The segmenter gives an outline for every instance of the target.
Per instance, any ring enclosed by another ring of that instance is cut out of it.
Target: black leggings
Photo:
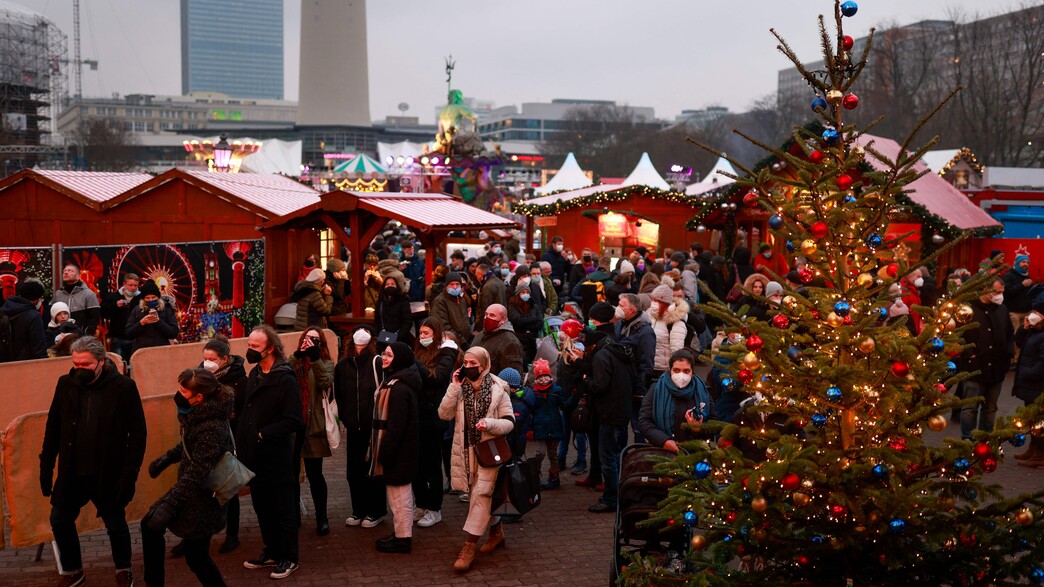
[[[328,488],[322,470],[323,458],[304,458],[304,465],[305,473],[309,483],[310,492],[312,497],[317,523],[324,523],[328,521],[327,512],[327,504]]]
[[[185,538],[182,542],[185,560],[190,569],[196,576],[203,587],[225,587],[225,583],[219,569],[209,553],[211,537],[201,538]],[[159,532],[152,532],[147,529],[147,523],[150,518],[146,516],[141,522],[142,545],[145,582],[151,587],[163,587],[165,580],[165,569],[164,562],[166,545],[163,531]]]
[[[441,511],[443,499],[443,481],[441,448],[442,430],[421,428],[420,443],[418,455],[419,465],[419,471],[412,484],[416,508],[437,511]]]
[[[238,539],[240,520],[240,500],[238,494],[228,501],[227,506],[227,522],[225,532],[226,538]]]

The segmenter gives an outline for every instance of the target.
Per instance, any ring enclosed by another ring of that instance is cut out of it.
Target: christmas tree
[[[1031,432],[1042,433],[1042,402],[1021,410],[1014,418],[1000,418],[993,433],[976,432],[974,440],[946,439],[943,444],[925,442],[924,429],[943,430],[951,409],[979,399],[957,399],[947,391],[971,373],[958,373],[956,358],[967,349],[961,334],[975,326],[966,302],[980,296],[994,278],[989,271],[951,288],[936,307],[912,307],[924,324],[919,333],[908,324],[910,316],[894,318],[888,312],[896,297],[894,285],[914,267],[932,262],[935,255],[915,262],[895,250],[905,236],[886,237],[889,220],[902,217],[903,188],[920,176],[914,166],[934,141],[912,150],[913,130],[896,159],[888,159],[861,137],[872,127],[859,129],[845,122],[845,112],[858,107],[858,98],[848,90],[865,65],[874,33],[860,56],[851,55],[853,40],[843,33],[843,20],[856,16],[856,2],[834,0],[834,35],[820,16],[824,71],[808,71],[779,34],[780,48],[813,88],[817,123],[795,129],[792,140],[782,148],[760,145],[771,153],[768,161],[738,178],[744,206],[764,208],[772,214],[769,224],[776,237],[793,244],[809,262],[798,275],[804,287],[788,288],[766,322],[749,321],[719,302],[704,307],[744,341],[721,349],[716,358],[728,360],[719,382],[724,389],[741,388],[759,400],[747,409],[747,424],[704,424],[704,431],[721,432],[717,442],[689,441],[680,455],[658,467],[676,480],[661,508],[647,523],[675,532],[682,527],[688,551],[672,561],[636,555],[623,571],[622,583],[641,585],[1006,585],[1044,582],[1041,492],[1010,498],[989,481],[1006,445],[1022,446]]]

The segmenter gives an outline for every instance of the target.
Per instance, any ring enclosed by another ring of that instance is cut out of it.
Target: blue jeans
[[[586,434],[580,433],[574,433],[570,430],[569,413],[563,411],[562,415],[563,429],[565,433],[558,449],[558,461],[563,469],[567,468],[566,461],[571,442],[570,437],[575,437],[576,441],[577,454],[576,463],[587,464],[587,439]]]
[[[963,384],[963,398],[971,398],[980,396],[984,398],[982,402],[964,406],[961,411],[960,424],[962,438],[968,439],[976,428],[976,420],[978,420],[978,429],[989,432],[993,431],[1001,388],[1003,382],[989,383],[990,384],[966,380]]]
[[[617,426],[609,425],[602,422],[599,427],[599,453],[605,489],[600,501],[614,507],[617,506],[619,478],[619,462],[621,453],[626,446],[628,437],[627,426]]]
[[[128,339],[112,338],[110,344],[110,350],[122,357],[125,365],[129,365],[134,343],[134,339]]]

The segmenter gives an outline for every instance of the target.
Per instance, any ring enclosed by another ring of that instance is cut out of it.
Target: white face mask
[[[561,244],[557,244],[556,246],[555,244],[555,249],[557,252],[561,252],[563,250],[564,246]]]
[[[518,280],[518,283],[526,285],[530,285],[531,281],[529,277],[523,277]]]
[[[921,288],[924,284],[924,279],[922,278],[918,278],[913,281],[913,285],[918,288]]]
[[[353,341],[355,345],[363,346],[369,344],[371,338],[371,334],[367,330],[361,329],[356,331],[353,335]]]
[[[1030,326],[1035,326],[1039,324],[1043,319],[1044,321],[1044,316],[1035,312],[1031,312],[1031,313],[1027,315],[1027,320]]]
[[[212,373],[216,372],[220,365],[216,362],[208,360],[203,360],[203,368]]]
[[[680,373],[672,373],[671,378],[672,382],[679,388],[684,388],[688,386],[692,379],[692,375],[687,373]]]
[[[771,251],[767,251],[763,253],[763,255],[766,259],[770,259],[772,255],[772,253]]]
[[[1004,300],[1004,296],[1003,293],[995,293],[990,298],[991,302],[998,305],[1002,304]]]
[[[624,320],[626,317],[625,313],[622,307],[618,306],[615,310],[615,316],[617,319]]]
[[[433,338],[419,338],[418,341],[422,347],[427,347],[433,342]]]

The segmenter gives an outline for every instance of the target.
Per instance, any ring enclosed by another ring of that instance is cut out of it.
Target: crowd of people
[[[296,345],[288,353],[275,329],[261,324],[249,334],[245,358],[233,354],[228,341],[220,337],[205,344],[198,364],[182,371],[174,397],[182,441],[146,466],[153,479],[174,463],[179,466],[175,485],[153,505],[141,524],[146,584],[163,585],[166,530],[182,539],[175,547],[203,585],[225,585],[209,550],[212,537],[224,529],[223,553],[239,547],[239,499],[220,505],[205,485],[207,474],[229,450],[254,473],[250,493],[264,548],[242,564],[279,580],[297,571],[299,563],[298,535],[302,527],[301,470],[309,483],[317,535],[329,535],[328,484],[322,462],[333,455],[326,414],[334,404],[341,423],[351,508],[344,525],[373,528],[389,520],[391,532],[374,544],[378,552],[410,554],[415,530],[442,523],[446,494],[468,503],[463,543],[452,566],[461,573],[508,541],[504,526],[519,516],[499,516],[491,509],[499,468],[482,466],[476,450],[489,440],[507,436],[514,451],[548,462],[542,488],[550,492],[560,487],[566,470],[599,495],[588,508],[593,513],[616,512],[620,455],[629,442],[646,442],[677,453],[681,442],[707,436],[700,429],[709,420],[742,422],[750,397],[721,385],[722,363],[707,374],[695,357],[712,345],[739,344],[738,333],[716,333],[720,324],[701,311],[701,285],[753,319],[768,320],[787,289],[801,292],[802,259],[787,264],[764,245],[756,256],[740,246],[731,263],[694,243],[689,250],[652,253],[640,247],[616,261],[584,248],[578,256],[557,236],[539,258],[519,254],[517,242],[490,242],[480,259],[453,252],[427,280],[423,256],[407,234],[382,235],[364,255],[366,299],[373,304],[373,321],[342,333],[337,363],[323,331],[334,307],[342,307],[350,291],[343,260],[329,259],[325,271],[314,256],[304,262],[293,295],[298,304]],[[52,502],[51,520],[66,587],[84,583],[75,522],[83,505],[93,501],[109,533],[118,584],[131,585],[130,536],[125,514],[144,458],[146,426],[135,384],[106,361],[104,343],[92,334],[104,316],[125,328],[108,328],[112,349],[165,345],[178,334],[173,308],[150,281],[126,274],[121,288],[101,305],[81,286],[75,266],[68,266],[50,307],[42,304],[43,286],[28,280],[2,306],[19,335],[42,326],[44,308],[53,316],[40,345],[69,341],[73,369],[59,380],[48,417],[41,459],[41,490]],[[962,437],[993,426],[1001,383],[1012,365],[1014,341],[1020,348],[1013,393],[1028,403],[1036,400],[1044,357],[1044,299],[1022,303],[1033,282],[1003,275],[970,304],[981,327],[964,335],[974,346],[961,355],[962,368],[979,372],[962,384],[961,394],[986,398],[959,413]],[[888,312],[892,320],[907,314],[912,332],[920,328],[915,309],[938,296],[924,267],[899,279]],[[1020,464],[1044,466],[1044,447],[1034,438]],[[409,308],[412,301],[428,301],[431,316],[417,321]],[[1019,258],[1011,271],[1028,277],[1028,259]],[[579,425],[572,416],[582,405],[592,416]],[[958,269],[948,279],[965,279],[969,273]]]

